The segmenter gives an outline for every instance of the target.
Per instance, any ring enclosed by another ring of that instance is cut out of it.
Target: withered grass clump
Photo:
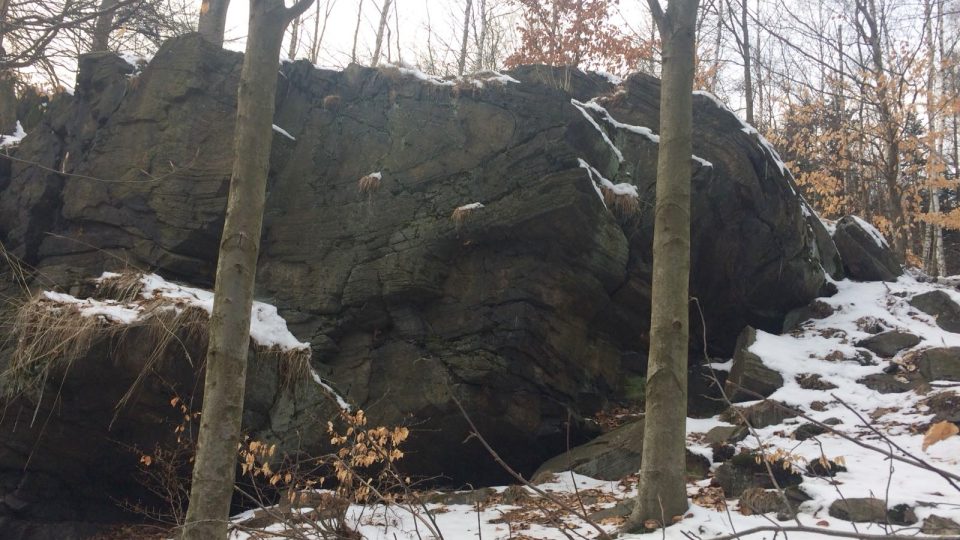
[[[632,217],[639,212],[640,207],[639,198],[628,194],[617,193],[609,187],[605,186],[601,186],[601,190],[605,204],[609,208],[618,216],[622,218]]]
[[[379,174],[373,173],[375,174],[369,174],[359,179],[358,184],[358,191],[362,194],[369,194],[379,190],[382,180],[382,176]]]
[[[176,350],[197,370],[204,358],[194,358],[194,354],[203,354],[208,340],[209,315],[205,309],[182,300],[157,295],[146,299],[141,294],[143,288],[142,273],[125,273],[98,280],[92,299],[107,306],[135,310],[137,314],[133,322],[124,322],[98,314],[83,313],[84,304],[57,300],[41,292],[19,306],[11,320],[12,353],[9,365],[0,375],[0,396],[11,397],[22,394],[38,396],[52,373],[63,373],[76,361],[84,358],[96,345],[107,342],[112,355],[136,354],[141,357],[142,368],[136,380],[118,405],[118,409],[130,398],[143,379]],[[257,361],[277,361],[281,379],[286,385],[309,376],[310,348],[285,350],[278,347],[266,347],[250,341]]]

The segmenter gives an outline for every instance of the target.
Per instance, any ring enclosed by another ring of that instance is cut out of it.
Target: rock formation
[[[659,85],[654,78],[636,74],[617,86],[598,75],[541,66],[447,82],[401,68],[322,70],[300,61],[282,64],[256,297],[277,306],[298,339],[312,343],[312,367],[377,423],[412,426],[405,468],[418,475],[441,475],[450,482],[490,482],[500,471],[475,441],[463,444],[467,426],[454,402],[456,396],[504,458],[526,473],[566,448],[568,421],[575,443],[594,432],[583,419],[624,396],[624,381],[643,374],[647,344]],[[241,57],[189,36],[166,43],[143,71],[110,54],[83,56],[75,96],[60,95],[0,171],[0,240],[10,253],[34,269],[29,286],[75,293],[105,270],[140,269],[200,287],[211,287],[229,176],[236,93]],[[744,325],[778,332],[786,313],[816,297],[825,285],[824,267],[839,272],[830,236],[804,203],[773,148],[714,99],[700,94],[694,100],[692,295],[694,348],[707,339],[710,354],[729,355]],[[78,404],[71,410],[17,398],[17,411],[42,411],[63,436],[84,421],[89,431],[127,444],[150,445],[142,423],[151,408],[123,407],[117,424],[107,426],[108,404],[143,366],[104,343],[66,372],[60,402]],[[252,367],[246,427],[285,449],[318,449],[325,443],[323,422],[335,412],[311,380],[284,388],[274,367]],[[40,426],[4,422],[0,456],[0,495],[19,492],[24,504],[13,511],[37,517],[35,506],[54,490],[22,474],[26,448],[64,440],[40,437]],[[80,446],[88,475],[137,459],[120,448]],[[170,358],[156,371],[179,373],[178,391],[190,393],[196,374],[183,372],[183,358]],[[155,405],[170,399],[169,388],[147,382],[140,400]],[[85,414],[82,405],[91,391],[101,396]],[[194,358],[202,356],[202,342],[188,347]],[[91,519],[83,509],[62,519]],[[119,492],[109,478],[100,494]]]

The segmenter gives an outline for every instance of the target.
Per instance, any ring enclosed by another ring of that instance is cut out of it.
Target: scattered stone
[[[775,490],[768,490],[761,488],[747,488],[740,496],[740,512],[746,515],[763,514],[779,511],[784,504],[779,492]]]
[[[823,391],[835,389],[838,387],[828,381],[823,380],[819,374],[801,374],[796,376],[796,381],[801,388],[808,390],[823,390]]]
[[[960,524],[953,520],[935,515],[929,515],[924,521],[920,531],[921,533],[933,535],[960,535]]]
[[[949,332],[960,333],[960,306],[951,297],[948,293],[942,290],[934,290],[929,292],[921,294],[915,296],[909,301],[910,305],[929,315],[935,317],[937,325],[941,328]]]
[[[618,502],[615,506],[595,512],[589,515],[590,520],[594,522],[600,522],[606,519],[617,518],[624,518],[630,515],[634,509],[635,503],[634,499],[627,499]]]
[[[732,498],[739,497],[746,489],[753,488],[771,489],[776,487],[770,477],[770,472],[760,456],[752,452],[745,452],[737,455],[718,467],[715,472],[712,484],[722,488],[727,497]],[[799,485],[802,481],[802,476],[794,471],[792,467],[780,460],[769,465],[778,484],[783,488]]]
[[[722,463],[732,458],[736,453],[736,447],[730,444],[724,444],[716,443],[711,445],[712,454],[713,454],[713,463]]]
[[[784,380],[778,372],[767,367],[763,363],[761,358],[748,350],[756,342],[756,330],[749,326],[743,330],[738,338],[732,366],[726,385],[726,394],[732,402],[752,401],[762,397],[768,396],[783,386]]]
[[[553,458],[542,464],[531,477],[534,483],[542,483],[549,480],[554,474],[571,470],[579,474],[602,480],[619,480],[640,470],[642,456],[644,425],[643,420],[638,420],[619,427],[569,451]],[[702,478],[709,472],[710,460],[686,450],[686,459],[688,474],[693,477]]]
[[[833,235],[833,239],[842,259],[847,276],[854,280],[861,281],[895,281],[903,272],[901,263],[880,234],[870,225],[855,216],[846,216],[839,220]]]
[[[745,439],[749,433],[746,427],[741,425],[733,425],[731,426],[718,426],[711,429],[704,435],[704,442],[709,444],[736,443]]]
[[[884,358],[890,358],[894,356],[902,350],[917,346],[920,342],[920,338],[913,334],[896,330],[881,333],[859,341],[855,345],[864,348]]]
[[[530,494],[523,486],[515,485],[511,485],[505,489],[501,496],[502,503],[509,505],[516,505],[530,499]]]
[[[827,403],[822,401],[813,401],[810,405],[810,409],[817,412],[824,412],[827,408]]]
[[[840,419],[833,417],[824,419],[822,423],[829,426],[833,426],[842,424],[842,421]]]
[[[883,322],[875,317],[869,316],[859,318],[855,322],[858,328],[862,331],[871,334],[878,334],[886,330],[886,328]]]
[[[920,403],[927,407],[929,412],[935,415],[931,423],[937,423],[945,421],[952,422],[960,425],[960,395],[954,392],[942,392],[925,399]]]
[[[834,501],[829,508],[829,515],[836,518],[859,523],[871,522],[876,523],[889,523],[899,525],[910,525],[916,523],[917,519],[912,509],[906,505],[898,505],[888,510],[883,500],[872,498],[848,498]]]
[[[828,429],[819,425],[811,423],[805,423],[796,429],[791,436],[798,441],[803,441],[823,434],[828,432]]]
[[[818,299],[805,306],[793,310],[788,313],[784,320],[782,332],[787,333],[800,328],[804,322],[811,320],[816,320],[823,319],[832,315],[835,311],[834,307]]]
[[[433,504],[452,505],[472,505],[481,504],[489,500],[497,494],[496,488],[482,488],[475,490],[470,490],[447,492],[435,492],[428,494],[423,497],[425,503]]]
[[[808,476],[817,477],[833,477],[840,472],[846,472],[847,468],[843,465],[839,464],[832,460],[817,459],[808,461],[806,468],[806,472]]]
[[[742,424],[744,417],[752,428],[758,429],[782,423],[787,419],[796,417],[797,415],[785,409],[785,405],[779,402],[772,400],[765,400],[748,407],[732,407],[720,415],[720,420],[730,423]]]
[[[893,375],[885,373],[869,374],[856,382],[882,394],[903,393],[911,391],[924,381],[919,375],[910,373]]]
[[[945,348],[933,348],[922,351],[915,361],[919,372],[928,381],[935,381],[939,380],[952,381],[960,381],[960,347],[949,347]]]

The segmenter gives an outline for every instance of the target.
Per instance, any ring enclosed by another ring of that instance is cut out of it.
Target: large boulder
[[[960,382],[960,347],[943,347],[941,348],[933,348],[922,351],[916,360],[918,371],[927,381],[955,381]]]
[[[882,235],[875,227],[855,216],[844,216],[837,224],[832,238],[843,262],[846,275],[852,279],[860,281],[895,281],[903,272],[902,265]]]
[[[482,75],[463,81],[439,81],[394,68],[325,71],[301,61],[281,66],[265,218],[256,296],[277,306],[297,338],[312,343],[312,367],[378,424],[412,426],[403,465],[410,473],[475,484],[503,480],[502,471],[475,440],[464,442],[468,429],[454,398],[462,404],[489,442],[516,468],[526,473],[566,448],[568,435],[576,445],[596,433],[583,419],[625,396],[624,381],[643,373],[648,336],[657,141],[659,81],[639,74],[616,88],[603,77],[548,67],[519,68],[507,78]],[[237,84],[242,58],[191,35],[166,43],[142,72],[108,53],[82,57],[76,93],[52,99],[47,114],[16,151],[19,159],[0,178],[0,237],[9,251],[39,271],[34,287],[58,286],[66,292],[104,271],[123,267],[146,268],[198,287],[212,285],[231,165]],[[830,248],[822,238],[819,248],[805,206],[773,149],[708,95],[695,95],[691,294],[700,300],[712,355],[730,355],[737,333],[746,325],[777,332],[787,311],[812,300],[826,283],[819,255]],[[263,414],[248,414],[247,430],[277,442],[281,449],[323,450],[326,404],[278,395]],[[0,473],[19,477],[26,459],[0,436]],[[624,204],[609,185],[632,184],[640,197]],[[69,400],[81,402],[92,386],[74,385]],[[117,456],[118,451],[89,466],[91,476]],[[51,421],[74,422],[55,408]],[[691,342],[701,344],[703,328],[694,327]]]
[[[917,295],[910,299],[909,303],[914,307],[925,313],[934,317],[938,326],[947,331],[956,333],[960,333],[960,307],[946,291],[938,289]]]
[[[753,327],[747,327],[741,333],[738,339],[731,369],[725,384],[727,397],[733,402],[752,401],[768,397],[783,386],[784,380],[780,373],[766,366],[758,355],[750,351],[750,347],[756,342],[757,332]]]
[[[874,335],[856,342],[856,346],[864,348],[883,358],[891,358],[901,351],[915,346],[920,343],[920,338],[913,334],[907,332],[896,330],[892,330]]]

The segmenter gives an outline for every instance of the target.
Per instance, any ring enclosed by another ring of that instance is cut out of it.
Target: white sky
[[[465,2],[461,0],[394,0],[390,15],[390,27],[395,28],[395,17],[399,17],[401,52],[404,62],[415,63],[415,52],[425,46],[428,15],[434,29],[434,40],[455,40],[456,30],[455,25],[461,24]],[[317,0],[307,13],[307,33],[312,32],[312,18],[316,11],[318,1],[321,12],[328,1],[335,2],[321,48],[321,57],[318,63],[343,68],[349,63],[358,7],[360,0]],[[372,56],[382,0],[363,0],[363,13],[358,44],[358,56],[367,61]],[[248,0],[232,0],[228,14],[225,48],[242,51],[247,30]],[[297,58],[306,56],[306,39]],[[284,40],[283,53],[285,56],[290,41]],[[391,37],[391,47],[395,49],[396,35]],[[294,4],[291,0],[287,0],[287,6]],[[392,55],[396,59],[396,50]]]

